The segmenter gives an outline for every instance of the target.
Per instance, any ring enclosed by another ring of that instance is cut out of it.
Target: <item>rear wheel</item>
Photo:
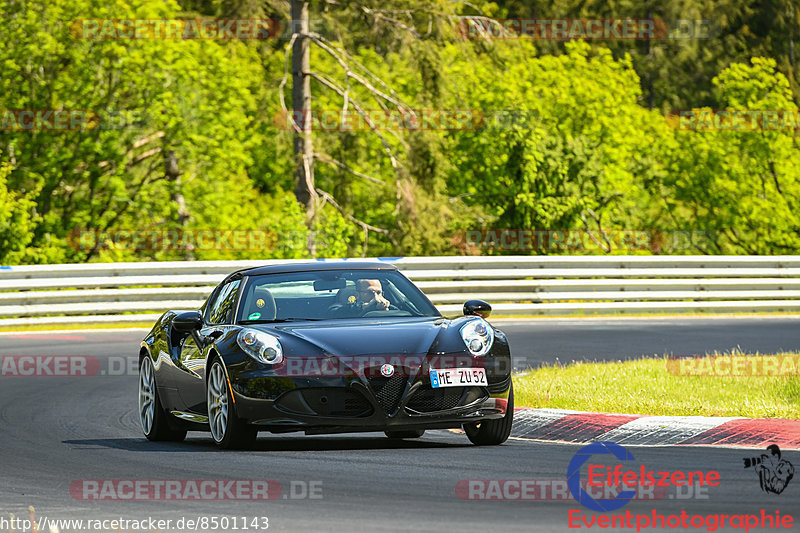
[[[503,418],[492,420],[488,420],[478,423],[465,424],[463,427],[467,436],[472,443],[478,445],[498,445],[504,443],[510,435],[513,421],[514,407],[513,387],[509,390],[509,395],[506,413]]]
[[[251,447],[255,442],[258,430],[242,421],[236,414],[231,392],[225,372],[221,363],[218,359],[213,362],[210,370],[207,383],[207,403],[209,424],[213,440],[218,447],[226,449],[239,449]]]
[[[140,363],[139,382],[139,410],[141,427],[145,436],[152,441],[183,441],[186,436],[186,430],[176,430],[171,428],[168,420],[171,415],[164,410],[160,402],[155,380],[155,373],[152,361],[149,356],[145,356]]]
[[[419,438],[423,436],[425,430],[400,430],[396,431],[385,431],[386,436],[391,439],[408,439]]]

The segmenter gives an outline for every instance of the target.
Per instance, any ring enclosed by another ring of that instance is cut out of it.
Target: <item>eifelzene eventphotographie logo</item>
[[[795,470],[793,465],[788,460],[783,459],[779,446],[775,444],[771,444],[765,449],[770,453],[764,453],[757,457],[751,457],[743,459],[745,469],[751,468],[757,473],[761,490],[766,493],[775,494],[781,494],[786,488],[793,477]]]

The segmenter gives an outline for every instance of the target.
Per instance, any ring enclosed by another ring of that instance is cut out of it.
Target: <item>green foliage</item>
[[[800,11],[795,0],[696,0],[689,2],[681,0],[666,1],[646,0],[588,0],[580,2],[569,0],[498,0],[482,8],[493,17],[550,19],[605,18],[661,19],[666,32],[651,40],[592,40],[592,47],[610,49],[617,59],[629,54],[641,81],[643,103],[646,107],[667,111],[671,109],[687,109],[714,104],[713,78],[733,63],[745,63],[752,57],[769,57],[776,60],[780,70],[789,80],[795,95],[795,103],[800,102],[800,71],[797,67],[796,47],[800,44]],[[539,40],[537,44],[545,54],[559,54],[564,52],[564,42]],[[475,15],[474,10],[468,10],[466,14]]]
[[[470,62],[457,62],[458,48],[451,48],[450,75],[463,80],[464,86],[477,88],[470,94],[461,94],[452,104],[480,110],[487,115],[485,126],[474,131],[451,133],[450,151],[457,155],[450,181],[451,192],[468,195],[470,202],[490,207],[497,218],[493,227],[521,229],[583,229],[595,231],[606,228],[646,228],[648,212],[641,208],[653,202],[648,184],[656,179],[660,170],[656,141],[669,134],[662,116],[638,106],[639,85],[629,60],[615,61],[607,50],[592,52],[587,44],[577,43],[567,45],[568,54],[524,60],[535,54],[531,45],[524,42],[516,46],[497,47],[495,59],[479,57]]]
[[[669,209],[672,216],[683,223],[704,231],[711,237],[703,251],[709,253],[747,253],[751,254],[794,253],[800,248],[800,215],[797,208],[800,195],[800,170],[796,163],[800,158],[800,148],[791,129],[772,129],[768,128],[755,131],[725,129],[720,131],[676,131],[678,146],[665,182],[670,191]],[[775,60],[754,58],[751,64],[734,64],[713,80],[721,109],[740,110],[776,110],[796,111],[787,79],[775,70]],[[711,108],[697,113],[712,113]]]
[[[45,248],[54,238],[68,244],[71,232],[87,229],[110,230],[184,227],[174,199],[177,194],[185,195],[189,219],[216,228],[235,227],[248,204],[240,199],[251,187],[244,170],[252,161],[255,138],[248,126],[256,105],[254,80],[260,75],[256,54],[242,44],[199,40],[96,40],[76,38],[73,20],[85,18],[144,19],[166,18],[178,11],[177,4],[158,0],[140,3],[136,8],[119,3],[58,1],[43,3],[0,3],[4,34],[12,36],[0,43],[0,64],[4,65],[4,75],[0,81],[0,109],[83,109],[98,114],[99,123],[75,130],[17,131],[4,137],[0,145],[15,163],[8,184],[18,190],[36,190],[36,228],[30,246],[35,249]],[[66,260],[85,260],[94,257],[94,251],[64,246]],[[174,152],[177,174],[168,174],[166,156]],[[134,259],[135,255],[117,252],[116,259]]]
[[[0,1],[0,110],[88,110],[99,117],[99,127],[73,130],[0,131],[0,151],[8,162],[0,171],[0,263],[307,257],[309,241],[321,257],[452,254],[465,251],[458,237],[469,229],[586,229],[603,242],[603,229],[701,232],[708,237],[694,248],[661,247],[658,253],[796,253],[800,249],[798,129],[743,131],[683,131],[663,115],[673,109],[796,110],[798,80],[791,49],[797,39],[800,11],[788,0],[766,2],[635,3],[629,0],[460,2],[408,0],[399,2],[311,3],[312,28],[339,57],[314,44],[311,55],[313,108],[317,110],[342,110],[356,117],[355,106],[373,113],[467,113],[470,119],[459,127],[313,130],[315,185],[324,193],[312,217],[294,199],[293,133],[287,128],[279,93],[291,108],[291,72],[285,72],[287,40],[98,40],[77,38],[78,19],[147,19],[196,17],[289,17],[285,4],[249,0],[143,0],[134,4],[94,0]],[[459,39],[456,30],[460,15],[497,17],[710,19],[712,38],[581,42]],[[80,231],[133,231],[250,231],[273,236],[262,248],[220,246],[137,249],[107,241],[97,249],[80,244]],[[627,253],[607,243],[608,253]]]
[[[11,173],[12,167],[8,162],[0,162],[0,263],[5,264],[8,259],[24,250],[31,239],[34,220],[33,221],[30,213],[34,205],[33,201],[29,198],[13,191],[9,191],[6,184],[7,176]]]
[[[319,214],[314,227],[316,240],[319,244],[319,248],[317,252],[320,257],[337,258],[341,258],[359,254],[352,253],[349,246],[357,233],[352,225],[335,209],[327,207]]]

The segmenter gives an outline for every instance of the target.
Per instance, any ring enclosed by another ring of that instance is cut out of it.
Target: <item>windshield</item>
[[[239,306],[238,323],[248,323],[305,320],[319,320],[386,317],[436,317],[441,316],[435,307],[421,291],[399,272],[391,270],[352,270],[348,271],[325,271],[270,274],[249,277]]]

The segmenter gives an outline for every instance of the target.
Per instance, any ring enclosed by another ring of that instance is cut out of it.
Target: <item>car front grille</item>
[[[389,378],[378,376],[370,377],[368,381],[370,386],[376,397],[379,404],[387,414],[391,414],[396,410],[399,403],[402,398],[407,382],[407,377],[401,375],[397,375]]]
[[[458,406],[465,387],[434,388],[425,388],[418,391],[410,397],[407,403],[407,407],[415,411],[422,412],[431,412],[451,409]]]
[[[429,386],[425,386],[412,394],[406,404],[406,408],[417,413],[429,413],[448,410],[471,404],[481,398],[487,396],[481,387],[456,387],[438,388],[434,389]]]

